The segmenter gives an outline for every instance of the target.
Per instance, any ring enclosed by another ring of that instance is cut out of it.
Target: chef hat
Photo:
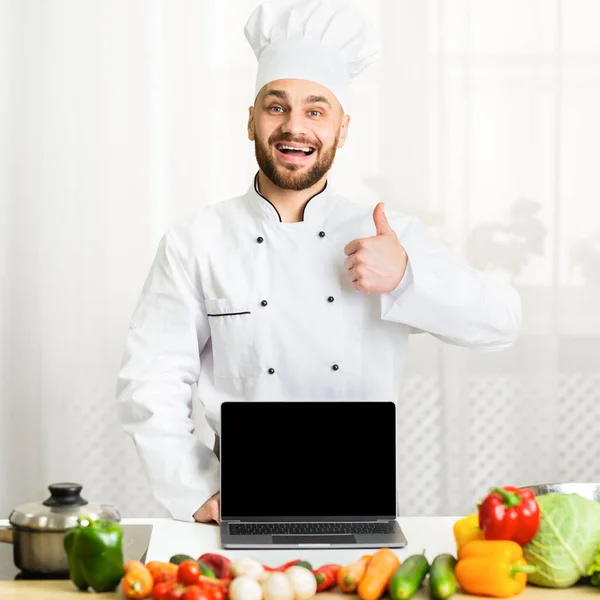
[[[302,79],[316,82],[329,89],[337,98],[342,106],[347,110],[349,84],[360,72],[378,58],[378,43],[369,25],[349,0],[266,0],[251,12],[244,31],[258,61],[258,67],[255,89],[255,97],[266,83],[280,79]]]

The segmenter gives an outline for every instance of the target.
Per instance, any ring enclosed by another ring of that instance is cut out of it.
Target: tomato
[[[186,587],[186,590],[181,600],[212,600],[209,596],[205,587],[200,585],[192,585]]]
[[[164,600],[182,600],[184,594],[187,588],[182,584],[179,583],[174,586],[170,588],[164,596]]]
[[[179,564],[177,575],[177,578],[179,582],[185,585],[193,585],[198,583],[201,574],[201,570],[198,564],[195,560],[185,560]]]
[[[211,591],[211,596],[209,600],[224,600],[228,597],[227,589],[222,587],[217,587],[215,586]]]
[[[151,600],[166,600],[166,595],[169,590],[178,583],[174,580],[170,580],[157,584],[154,588],[151,595]]]
[[[192,587],[201,587],[203,594],[198,598],[201,600],[225,600],[228,596],[228,592],[229,586],[215,585],[201,581],[200,586],[189,586]],[[197,600],[195,596],[192,596],[193,600]]]

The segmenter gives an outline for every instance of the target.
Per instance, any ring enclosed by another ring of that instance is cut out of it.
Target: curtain
[[[517,344],[502,353],[484,354],[443,344],[430,336],[411,337],[408,361],[398,398],[398,466],[400,510],[403,515],[456,515],[471,511],[490,486],[561,481],[600,481],[600,185],[597,175],[600,107],[600,5],[594,0],[356,0],[382,36],[382,57],[355,81],[348,143],[337,155],[331,177],[339,191],[360,202],[386,201],[388,207],[419,215],[431,234],[469,264],[506,278],[518,288],[523,302],[523,328]],[[82,483],[84,498],[116,504],[124,516],[168,516],[152,495],[130,439],[122,431],[116,417],[115,385],[128,322],[162,234],[176,221],[207,204],[245,192],[256,169],[252,143],[246,137],[247,108],[252,102],[256,62],[242,29],[257,0],[127,0],[0,0],[0,513],[7,515],[14,505],[46,497],[49,483],[68,480]],[[203,420],[200,398],[195,398],[197,434],[210,444],[213,436]]]

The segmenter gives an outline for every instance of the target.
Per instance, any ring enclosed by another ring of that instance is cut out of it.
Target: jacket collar
[[[331,208],[331,198],[332,194],[330,181],[326,181],[325,187],[319,192],[310,198],[304,208],[302,218],[302,222],[322,222],[326,214]],[[258,172],[257,172],[247,192],[246,197],[255,213],[263,220],[275,222],[282,222],[281,217],[275,206],[264,196],[259,193],[258,186]]]

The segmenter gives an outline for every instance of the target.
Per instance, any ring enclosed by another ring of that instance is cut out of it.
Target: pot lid
[[[57,483],[49,485],[50,496],[42,502],[30,503],[19,506],[12,511],[9,518],[10,524],[17,527],[23,527],[34,530],[53,531],[63,531],[78,525],[79,516],[85,516],[93,520],[99,519],[116,521],[120,521],[121,517],[119,512],[114,506],[103,504],[90,503],[81,496],[82,486],[76,483]]]

